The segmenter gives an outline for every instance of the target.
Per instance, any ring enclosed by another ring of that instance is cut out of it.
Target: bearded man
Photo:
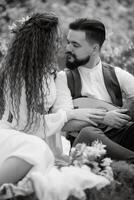
[[[104,117],[101,121],[94,121],[97,125],[93,125],[86,123],[88,122],[74,120],[67,123],[63,129],[64,131],[69,132],[69,138],[71,142],[71,145],[75,146],[78,143],[86,143],[87,145],[96,140],[102,141],[102,143],[106,145],[108,157],[109,156],[114,159],[119,160],[129,160],[134,158],[134,122],[132,122],[131,118],[128,114],[128,110],[123,108],[122,107],[123,103],[122,94],[124,93],[126,97],[129,101],[133,102],[134,96],[134,77],[129,73],[125,71],[118,67],[114,67],[102,62],[100,54],[101,54],[101,49],[106,37],[106,32],[104,24],[100,21],[96,20],[92,20],[87,18],[80,18],[69,24],[69,31],[67,36],[66,57],[66,63],[68,70],[63,71],[59,72],[58,76],[56,80],[57,90],[57,97],[54,108],[55,111],[62,108],[70,109],[74,109],[73,104],[73,99],[81,97],[93,98],[95,102],[96,99],[113,104],[117,106],[117,108],[113,110],[107,110],[107,111]]]

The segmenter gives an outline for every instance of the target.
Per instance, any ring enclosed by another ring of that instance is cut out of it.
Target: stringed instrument
[[[108,111],[115,110],[123,108],[127,108],[128,112],[127,110],[126,115],[127,113],[130,117],[131,116],[132,121],[134,121],[134,102],[131,100],[127,100],[122,107],[121,107],[114,105],[111,103],[105,101],[90,97],[79,97],[81,98],[77,98],[73,100],[74,107],[75,109],[82,108],[91,108],[102,109],[106,109]],[[68,135],[70,135],[74,137],[77,137],[78,133],[78,131],[71,131],[73,132],[69,132]],[[100,128],[104,128],[105,126],[106,125],[100,124]],[[109,130],[111,128],[109,127],[105,130]]]
[[[102,109],[106,109],[107,111],[111,110],[115,110],[121,108],[117,106],[112,104],[113,103],[109,103],[105,101],[94,98],[88,97],[80,97],[82,98],[77,98],[73,100],[74,108],[91,108]]]
[[[133,121],[134,121],[134,102],[129,100],[130,101],[127,101],[122,107],[116,106],[118,105],[113,105],[113,104],[102,100],[90,97],[80,97],[82,98],[77,98],[73,100],[74,107],[75,109],[80,108],[91,108],[102,109],[106,109],[108,111],[115,110],[123,108],[125,108],[129,111],[126,114],[130,115]]]

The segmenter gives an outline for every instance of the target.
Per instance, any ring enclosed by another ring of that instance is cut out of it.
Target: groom
[[[108,111],[105,116],[103,120],[99,123],[103,124],[102,128],[89,125],[85,122],[72,121],[67,124],[66,125],[63,130],[71,132],[78,131],[76,135],[70,133],[70,139],[73,146],[74,146],[78,143],[85,142],[83,143],[89,144],[96,139],[100,140],[107,145],[107,151],[110,156],[115,159],[121,159],[125,160],[134,156],[134,124],[131,120],[130,116],[127,114],[128,110],[127,109],[119,108],[118,107],[122,107],[123,103],[122,94],[124,93],[129,101],[134,101],[134,77],[127,72],[117,67],[111,66],[102,62],[100,55],[102,46],[105,40],[106,35],[105,26],[101,21],[84,18],[81,18],[76,20],[69,25],[69,32],[67,37],[66,56],[66,64],[68,69],[64,72],[59,72],[56,82],[57,88],[57,99],[55,105],[55,110],[62,108],[67,109],[72,109],[72,98],[74,99],[80,97],[91,97],[111,103],[117,106],[117,110]]]

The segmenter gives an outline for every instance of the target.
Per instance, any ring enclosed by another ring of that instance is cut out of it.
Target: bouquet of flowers
[[[82,165],[86,165],[90,168],[92,172],[98,175],[104,176],[111,181],[113,181],[113,171],[110,165],[111,165],[112,161],[110,158],[104,158],[106,152],[105,148],[106,146],[102,144],[102,143],[98,141],[94,141],[91,145],[92,146],[87,146],[83,143],[84,144],[77,144],[75,148],[74,146],[71,150],[70,155],[70,160],[69,164],[72,165],[81,167]]]

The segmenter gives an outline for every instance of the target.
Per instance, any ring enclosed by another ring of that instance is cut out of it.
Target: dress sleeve
[[[66,75],[64,71],[60,71],[58,74],[55,82],[56,86],[56,99],[52,109],[53,112],[57,112],[59,109],[68,110],[73,108],[73,103],[71,94],[67,84],[67,80]]]
[[[65,111],[61,109],[59,110],[55,113],[53,113],[45,115],[45,132],[47,137],[48,137],[60,132],[64,125],[67,121],[66,111]]]
[[[65,83],[62,83],[63,79],[63,74],[57,74],[57,77],[55,82],[53,82],[53,84],[51,88],[51,99],[53,95],[54,96],[55,96],[50,113],[45,115],[45,132],[47,137],[53,136],[58,134],[62,131],[61,130],[67,121],[66,109],[62,109],[69,105],[70,108],[70,102],[69,104],[65,103],[67,101],[68,103],[68,92],[67,95],[67,99],[66,96],[64,101],[64,91],[62,94],[62,88],[60,88],[60,85]],[[71,100],[70,98],[69,103]]]
[[[128,99],[133,99],[134,97],[134,76],[128,72],[124,70],[120,69],[122,68],[116,67],[115,70],[115,72],[117,76],[121,89],[125,94]]]

